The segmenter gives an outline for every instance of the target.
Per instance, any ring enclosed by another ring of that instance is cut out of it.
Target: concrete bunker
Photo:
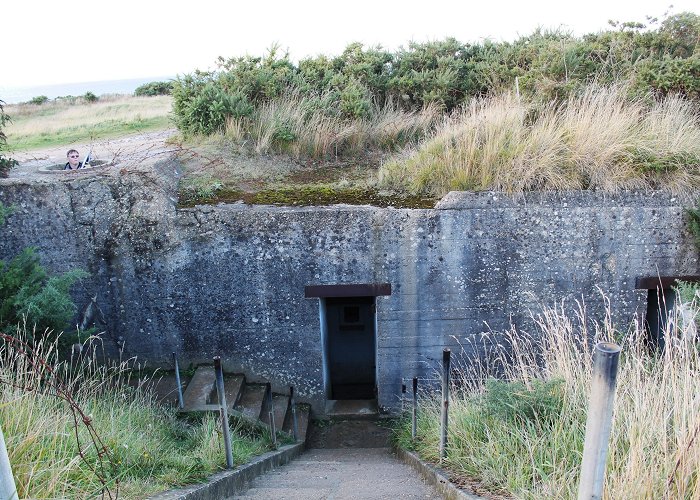
[[[700,275],[687,275],[683,276],[660,276],[636,278],[635,289],[647,290],[647,307],[644,325],[649,343],[653,348],[664,349],[664,332],[668,325],[669,321],[678,321],[677,315],[683,313],[677,310],[679,303],[679,298],[675,288],[679,282],[699,283]]]
[[[391,284],[374,284],[323,285],[307,286],[305,290],[305,298],[319,298],[319,315],[320,321],[324,391],[327,400],[376,400],[378,396],[376,297],[391,295]]]

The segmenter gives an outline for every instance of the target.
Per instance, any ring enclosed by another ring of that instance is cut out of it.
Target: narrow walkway
[[[363,421],[349,421],[313,428],[308,445],[312,448],[292,462],[256,479],[250,489],[232,498],[261,500],[268,499],[312,500],[329,499],[437,499],[442,498],[433,488],[425,483],[415,471],[396,458],[387,446],[388,431],[371,422]]]

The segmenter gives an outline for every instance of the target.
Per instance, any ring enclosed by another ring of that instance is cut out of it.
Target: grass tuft
[[[691,194],[700,187],[700,117],[694,104],[679,97],[668,97],[648,104],[649,99],[630,98],[625,86],[604,87],[591,84],[580,93],[572,95],[561,104],[522,100],[511,94],[478,98],[443,120],[432,136],[383,164],[379,174],[382,186],[400,191],[441,196],[452,190],[496,190],[514,193],[532,190],[571,190],[590,189],[611,192],[632,189],[664,189],[676,194]]]

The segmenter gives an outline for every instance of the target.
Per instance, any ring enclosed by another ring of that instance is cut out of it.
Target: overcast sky
[[[185,74],[197,69],[213,69],[218,56],[262,55],[275,41],[295,59],[322,54],[337,55],[351,42],[357,41],[394,50],[410,41],[424,42],[452,36],[463,42],[477,42],[487,38],[497,41],[512,40],[537,28],[562,28],[578,35],[605,29],[609,19],[624,21],[644,21],[646,15],[661,17],[669,8],[670,2],[642,0],[591,0],[572,2],[565,0],[504,1],[500,0],[461,1],[425,0],[421,2],[369,0],[340,1],[288,0],[283,2],[252,0],[196,0],[185,2],[178,0],[123,0],[116,2],[73,0],[50,2],[31,0],[6,0],[0,10],[0,35],[3,47],[0,59],[0,87],[25,86]],[[692,11],[698,13],[697,1],[674,1],[672,12]]]

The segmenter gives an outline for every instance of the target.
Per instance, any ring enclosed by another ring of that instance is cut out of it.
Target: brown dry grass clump
[[[624,86],[605,87],[591,85],[581,94],[572,96],[565,102],[542,105],[522,100],[511,94],[475,99],[457,112],[444,119],[431,137],[387,162],[380,171],[380,179],[383,186],[397,190],[441,196],[452,190],[497,190],[515,193],[532,190],[569,190],[592,189],[610,192],[632,189],[664,189],[676,194],[693,194],[700,186],[700,121],[697,106],[679,97],[670,97],[660,100],[630,98]]]

